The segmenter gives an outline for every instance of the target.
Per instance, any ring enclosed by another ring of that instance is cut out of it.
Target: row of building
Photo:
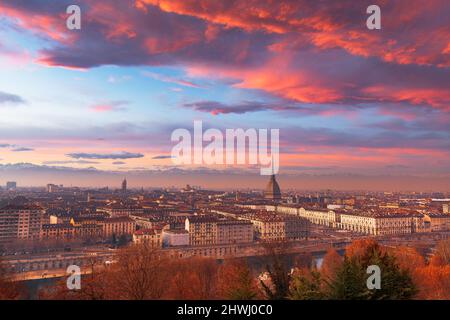
[[[185,224],[184,229],[171,229],[167,226],[163,228],[158,228],[142,229],[135,232],[132,239],[136,243],[141,243],[146,242],[154,246],[161,246],[165,247],[178,246],[219,246],[237,244],[248,244],[258,241],[266,242],[292,240],[307,239],[309,234],[309,221],[302,218],[291,216],[279,215],[269,212],[259,212],[248,214],[235,214],[228,211],[215,210],[211,214],[193,215],[185,219]]]
[[[336,210],[312,208],[306,208],[298,206],[279,205],[275,206],[265,206],[265,209],[280,213],[302,217],[315,224],[372,235],[384,235],[405,234],[421,232],[445,231],[450,230],[450,215],[442,213],[420,213],[416,211],[408,211],[406,210],[394,212],[385,211],[377,209],[357,210]]]
[[[103,216],[85,217],[73,217],[68,220],[59,218],[54,216],[46,217],[45,212],[41,207],[33,205],[9,205],[0,209],[0,243],[5,243],[17,240],[64,240],[80,238],[84,239],[89,238],[93,239],[104,238],[109,238],[113,236],[128,235],[132,235],[136,228],[136,224],[134,220],[128,217],[107,217]]]

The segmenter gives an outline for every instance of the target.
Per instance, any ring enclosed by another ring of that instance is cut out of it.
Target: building
[[[268,242],[277,241],[291,240],[306,239],[309,235],[309,222],[305,219],[298,217],[286,215],[280,215],[270,212],[264,211],[252,214],[246,214],[240,218],[248,220],[253,224],[255,235],[255,239]]]
[[[216,244],[221,245],[227,244],[248,243],[252,242],[254,238],[253,227],[252,223],[250,221],[236,220],[222,220],[217,223],[217,235]]]
[[[103,222],[104,218],[98,217],[72,217],[70,223],[71,225],[75,227],[79,230],[77,234],[80,237],[84,239],[99,239],[103,238]]]
[[[315,224],[336,228],[340,218],[338,214],[333,210],[326,209],[310,208],[300,208],[298,212],[298,216],[305,218],[312,223]]]
[[[121,217],[128,217],[132,215],[135,216],[140,216],[144,214],[144,210],[142,207],[133,205],[125,205],[114,203],[113,203],[101,208],[96,209],[98,210],[96,211],[108,213],[107,214],[112,218]]]
[[[47,184],[47,192],[50,193],[54,193],[63,191],[63,185]]]
[[[123,192],[127,191],[127,181],[125,178],[122,182],[121,189]]]
[[[49,223],[52,224],[70,224],[70,222],[73,216],[73,214],[69,212],[59,211],[60,212],[56,212],[49,214],[49,212],[47,212],[48,218],[49,216]]]
[[[413,232],[413,218],[411,215],[397,214],[385,214],[381,213],[371,214],[358,214],[346,213],[340,215],[340,228],[346,230],[373,235],[384,235],[405,234],[409,234]]]
[[[45,212],[41,207],[32,205],[9,205],[0,209],[0,242],[7,242],[17,240],[39,240]]]
[[[447,203],[448,204],[443,204],[443,213],[447,213],[446,214],[450,213],[449,208],[449,204]]]
[[[40,240],[66,240],[75,239],[78,234],[78,229],[69,223],[65,224],[46,224],[42,225]]]
[[[176,229],[170,230],[163,230],[162,233],[162,243],[164,247],[188,246],[189,244],[189,233],[187,230],[181,229]]]
[[[133,235],[133,243],[136,244],[145,244],[151,247],[152,248],[161,248],[162,246],[162,230],[158,229],[142,229],[135,231]]]
[[[12,181],[10,181],[6,183],[6,190],[15,190],[17,187],[17,183]]]
[[[185,228],[189,233],[189,244],[195,246],[239,243],[248,243],[253,241],[253,228],[251,222],[232,219],[221,218],[211,215],[204,215],[202,216],[195,216],[186,218],[185,223]]]
[[[113,236],[118,236],[127,235],[131,236],[135,231],[136,227],[136,222],[132,219],[128,217],[117,217],[115,218],[108,218],[104,219],[102,224],[103,230],[102,234],[104,238],[109,238]]]
[[[264,195],[266,199],[271,200],[277,201],[281,200],[281,193],[280,188],[277,182],[274,174],[272,174],[270,179],[266,187],[265,193]]]
[[[218,219],[214,216],[196,216],[190,217],[185,219],[185,228],[189,233],[189,241],[190,245],[213,245],[216,243],[217,235],[217,225]]]
[[[450,215],[448,214],[434,213],[426,213],[424,218],[425,222],[429,223],[431,231],[449,231],[450,229]]]
[[[336,210],[313,208],[307,208],[296,206],[280,205],[275,207],[275,211],[281,213],[289,215],[296,215],[306,219],[314,224],[323,225],[328,227],[347,230],[372,235],[384,235],[403,234],[423,232],[430,232],[430,218],[425,220],[425,216],[415,211],[404,210],[395,212],[372,210],[366,212],[359,210]],[[444,215],[434,216],[434,230],[445,229],[444,225],[446,220]]]

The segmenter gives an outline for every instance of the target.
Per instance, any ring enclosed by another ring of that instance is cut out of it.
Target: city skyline
[[[16,180],[19,186],[41,186],[51,183],[89,187],[114,186],[124,176],[129,177],[129,187],[182,186],[193,181],[206,188],[229,189],[240,181],[243,188],[262,186],[266,181],[253,166],[173,165],[171,157],[171,133],[178,128],[192,129],[193,121],[202,120],[206,128],[280,128],[280,184],[285,188],[302,189],[450,191],[450,44],[448,40],[448,5],[442,0],[405,2],[382,1],[382,30],[368,30],[365,24],[368,1],[325,2],[320,5],[310,1],[234,1],[222,3],[171,0],[77,1],[82,13],[82,29],[70,31],[66,27],[66,9],[73,1],[64,0],[57,3],[33,0],[1,2],[0,10],[0,185]]]

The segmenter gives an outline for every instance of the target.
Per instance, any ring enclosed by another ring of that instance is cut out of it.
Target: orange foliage
[[[418,268],[421,268],[425,266],[425,260],[423,256],[419,254],[415,248],[401,246],[391,250],[392,253],[395,257],[398,264],[400,268],[412,272]]]
[[[329,249],[324,257],[320,272],[325,279],[329,280],[333,280],[337,271],[340,267],[342,265],[343,259],[337,252],[337,251],[333,249]]]
[[[260,294],[256,277],[253,276],[247,264],[242,260],[233,260],[224,261],[224,264],[220,267],[218,275],[218,293],[221,299],[228,299],[232,297],[237,290],[242,289],[253,292],[256,294],[255,298],[262,298],[262,296],[256,296]]]
[[[418,299],[437,300],[450,300],[450,265],[442,266],[438,266],[428,265],[428,266],[416,269],[414,273],[414,280],[419,290],[417,297]]]
[[[370,238],[365,238],[367,239],[355,240],[346,248],[346,256],[350,258],[354,257],[356,258],[361,257],[367,252],[368,248],[378,246],[378,244],[375,240]]]

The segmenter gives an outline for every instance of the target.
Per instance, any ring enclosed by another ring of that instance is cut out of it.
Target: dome
[[[267,199],[276,200],[280,200],[281,198],[281,193],[280,188],[276,180],[275,175],[271,175],[271,177],[266,187],[265,194],[265,198]]]

